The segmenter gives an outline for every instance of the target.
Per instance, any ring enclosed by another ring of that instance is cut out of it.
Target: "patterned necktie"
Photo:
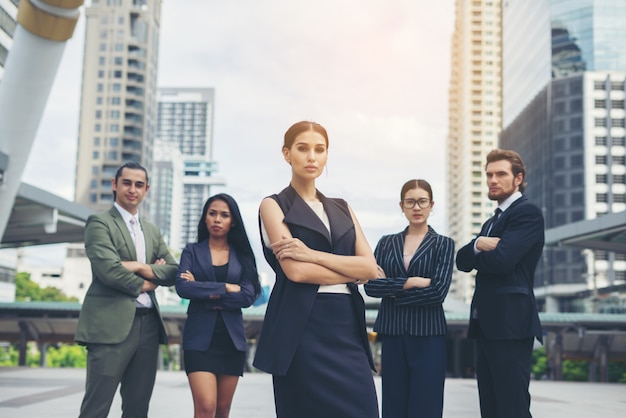
[[[143,235],[139,227],[138,220],[133,216],[130,221],[133,233],[137,259],[138,262],[145,263],[146,258],[145,243]],[[149,295],[144,292],[137,297],[137,301],[144,306],[151,307],[152,304]]]

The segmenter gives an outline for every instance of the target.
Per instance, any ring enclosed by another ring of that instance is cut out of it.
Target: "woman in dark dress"
[[[286,133],[282,153],[292,172],[290,185],[278,194],[265,198],[260,206],[260,223],[265,257],[276,273],[276,281],[270,297],[254,361],[255,367],[272,374],[277,418],[313,417],[378,418],[378,405],[372,373],[374,369],[365,327],[364,303],[356,285],[377,277],[377,268],[373,254],[353,212],[345,200],[327,198],[316,189],[315,181],[323,171],[328,157],[328,137],[325,129],[317,123],[305,121],[292,125]]]
[[[382,338],[382,417],[387,418],[408,418],[412,417],[441,418],[443,411],[443,399],[446,368],[446,321],[442,304],[448,292],[454,264],[454,243],[452,239],[438,234],[427,224],[434,205],[432,190],[429,183],[422,179],[406,181],[401,190],[399,206],[409,224],[402,232],[384,236],[379,240],[374,253],[381,270],[381,278],[367,283],[364,288],[369,296],[382,298],[374,329]]]
[[[176,290],[180,296],[190,300],[183,336],[184,364],[193,396],[195,417],[228,417],[239,376],[243,375],[247,346],[241,309],[250,306],[260,294],[260,285],[255,260],[237,203],[228,194],[218,194],[209,198],[205,204],[198,226],[198,242],[187,245],[181,256],[176,284]]]

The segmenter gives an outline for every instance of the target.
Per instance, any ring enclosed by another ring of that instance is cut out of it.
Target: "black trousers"
[[[81,407],[79,418],[107,418],[117,387],[121,384],[120,392],[122,400],[122,418],[146,418],[148,414],[148,408],[154,385],[157,367],[159,344],[159,318],[155,309],[152,314],[135,316],[129,334],[125,340],[118,344],[87,344],[87,375],[85,393]]]
[[[483,335],[479,335],[477,342],[477,377],[479,393],[481,418],[531,418],[529,385],[531,371],[532,351],[534,339],[530,338],[515,340],[487,340]]]

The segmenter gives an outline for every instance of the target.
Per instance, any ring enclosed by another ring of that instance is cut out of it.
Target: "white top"
[[[324,210],[322,202],[317,201],[307,202],[306,202],[320,219],[330,233],[330,225],[328,217]],[[335,284],[333,285],[319,285],[318,293],[338,293],[351,294],[346,284]],[[261,232],[263,240],[268,248],[270,247],[269,242],[270,242],[269,237],[266,230],[262,220],[261,221]]]

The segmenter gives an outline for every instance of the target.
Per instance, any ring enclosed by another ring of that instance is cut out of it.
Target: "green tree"
[[[532,373],[535,379],[542,379],[546,373],[547,369],[547,360],[545,352],[545,348],[543,346],[538,349],[534,350],[532,356]]]
[[[568,381],[588,381],[589,377],[589,362],[585,361],[564,360],[562,364],[563,374],[563,380]]]
[[[86,347],[75,344],[60,344],[62,345],[48,347],[46,361],[48,367],[71,368],[86,368]]]
[[[53,287],[48,287],[42,288],[30,279],[30,274],[25,272],[20,272],[15,275],[16,295],[16,301],[78,301],[77,297],[69,297],[57,288]]]

